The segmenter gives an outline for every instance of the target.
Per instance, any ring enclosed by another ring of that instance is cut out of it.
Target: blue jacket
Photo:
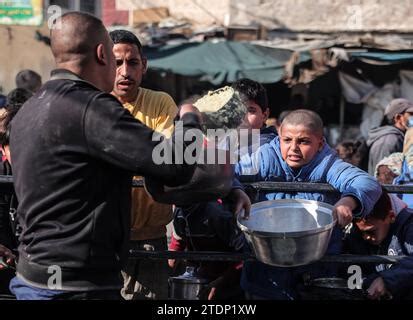
[[[377,181],[365,172],[340,159],[332,148],[325,144],[322,150],[318,152],[312,161],[301,168],[300,172],[294,172],[282,158],[279,143],[279,137],[277,137],[269,143],[264,145],[256,152],[250,156],[246,155],[242,157],[240,162],[235,166],[235,173],[239,177],[240,181],[244,181],[244,175],[248,175],[248,180],[261,181],[310,182],[328,183],[339,191],[342,197],[347,196],[352,196],[359,200],[360,206],[354,213],[355,217],[362,216],[366,216],[372,209],[375,203],[381,194],[381,188]],[[291,193],[275,192],[268,192],[260,196],[260,201],[278,199],[303,199],[314,200],[334,204],[339,200],[338,196],[331,194],[297,192]]]
[[[390,265],[381,264],[373,267],[363,267],[363,273],[368,276],[363,282],[363,286],[366,290],[377,277],[382,277],[388,290],[390,291],[394,298],[405,298],[409,293],[413,295],[413,210],[408,208],[402,210],[397,216],[395,221],[391,226],[388,234],[386,238],[380,246],[374,246],[363,240],[360,232],[357,228],[353,228],[350,234],[345,241],[345,252],[353,254],[380,254],[396,256],[401,255],[408,256],[396,264]]]
[[[240,177],[248,174],[248,180],[261,181],[279,181],[328,183],[341,192],[342,196],[352,196],[359,200],[360,206],[354,211],[354,216],[364,216],[368,214],[381,194],[381,187],[374,178],[363,171],[339,159],[335,151],[325,144],[323,148],[314,158],[311,162],[301,168],[298,172],[294,172],[282,158],[279,143],[278,137],[263,146],[251,156],[245,155],[236,166],[235,170],[241,182],[245,179]],[[272,299],[294,299],[297,295],[295,288],[301,280],[303,273],[307,271],[311,274],[325,274],[331,272],[330,268],[323,270],[321,265],[316,265],[292,268],[277,268],[258,262],[245,262],[241,283],[244,290],[256,295]],[[329,194],[296,192],[292,193],[270,192],[260,195],[259,200],[285,199],[292,198],[314,200],[328,203],[334,205],[339,199],[339,195]],[[340,228],[335,228],[330,243],[327,254],[337,254],[342,250],[340,245],[342,234]]]
[[[259,146],[250,144],[248,147],[248,153],[244,155],[244,154],[241,150],[241,159],[246,158],[250,158],[253,153],[258,151],[261,146],[262,146],[269,143],[277,137],[278,135],[276,128],[272,126],[268,127],[264,127],[260,129],[259,144]],[[250,182],[254,182],[254,176],[242,175],[238,177],[239,181],[245,183]],[[253,194],[249,194],[250,198],[255,198],[256,194],[252,195]],[[255,189],[253,190],[245,190],[248,192],[252,192],[256,193]]]
[[[260,129],[260,145],[265,145],[263,144],[270,143],[278,134],[276,129],[274,126],[270,126],[268,127],[264,127]]]

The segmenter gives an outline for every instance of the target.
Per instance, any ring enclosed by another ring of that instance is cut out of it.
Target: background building
[[[300,106],[312,108],[321,114],[331,123],[340,123],[341,133],[345,124],[358,124],[363,120],[364,132],[382,116],[382,109],[386,99],[399,95],[405,96],[413,91],[407,85],[413,76],[413,0],[312,0],[212,0],[206,1],[196,0],[15,0],[22,8],[21,12],[12,19],[7,16],[8,11],[0,1],[0,40],[3,45],[0,56],[3,62],[0,72],[0,91],[7,93],[14,88],[14,77],[20,70],[29,68],[39,72],[46,81],[55,64],[48,44],[49,29],[46,23],[54,13],[48,9],[58,5],[62,12],[76,10],[88,12],[100,17],[109,29],[127,28],[135,32],[149,48],[145,49],[149,57],[149,71],[145,81],[146,86],[167,91],[179,102],[183,98],[226,83],[234,77],[222,77],[221,83],[204,81],[212,76],[207,74],[199,75],[192,70],[178,71],[178,63],[168,67],[168,52],[181,53],[186,61],[187,50],[195,50],[195,46],[212,39],[211,43],[228,40],[243,41],[280,50],[290,50],[291,60],[282,51],[280,61],[285,64],[285,73],[272,83],[265,83],[270,94],[271,106],[276,116],[283,109]],[[349,93],[360,87],[359,83],[347,75],[367,83],[366,91],[378,93],[366,102],[361,93],[356,98]],[[387,98],[377,97],[384,92],[388,92]],[[176,46],[174,50],[166,50],[167,45]],[[246,73],[238,72],[235,77],[243,77]],[[30,11],[27,6],[40,9]],[[234,52],[236,61],[238,52]],[[221,56],[216,52],[211,55]]]

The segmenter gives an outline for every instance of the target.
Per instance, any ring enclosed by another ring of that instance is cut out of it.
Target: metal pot
[[[237,220],[238,225],[244,233],[254,252],[257,259],[263,263],[275,266],[286,267],[298,266],[308,264],[319,260],[325,253],[327,249],[333,228],[336,222],[332,214],[333,208],[331,205],[311,200],[291,199],[273,200],[261,202],[253,205],[252,206],[249,220],[242,220],[243,212],[240,213]]]
[[[194,267],[187,267],[185,273],[179,276],[175,277],[171,277],[168,279],[169,285],[169,298],[176,300],[203,300],[207,298],[203,296],[202,297],[203,289],[206,288],[209,282],[208,280],[197,275],[195,271]]]

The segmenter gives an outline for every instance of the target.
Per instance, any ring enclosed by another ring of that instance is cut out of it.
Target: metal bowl
[[[242,219],[243,212],[240,213],[237,220],[238,225],[244,233],[254,252],[257,259],[266,264],[282,267],[288,267],[304,265],[317,261],[324,255],[327,249],[333,228],[336,222],[332,215],[333,207],[328,204],[310,200],[292,199],[287,199],[283,200],[272,200],[262,202],[252,205],[250,216],[248,220]]]

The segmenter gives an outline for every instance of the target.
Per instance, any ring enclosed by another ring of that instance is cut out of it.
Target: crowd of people
[[[178,106],[169,94],[140,87],[148,64],[138,37],[130,31],[118,30],[108,33],[100,20],[89,14],[69,11],[54,22],[60,27],[51,29],[51,49],[57,65],[49,80],[42,83],[41,77],[32,70],[24,70],[16,76],[16,88],[3,99],[0,117],[3,175],[13,175],[14,193],[0,195],[0,292],[12,294],[18,299],[50,300],[59,299],[168,299],[168,276],[178,263],[174,260],[131,259],[127,256],[130,249],[150,251],[179,250],[235,252],[250,252],[251,248],[233,218],[243,209],[246,219],[252,203],[280,199],[309,199],[331,204],[337,221],[327,251],[330,255],[342,253],[404,255],[400,263],[392,265],[363,266],[364,286],[369,299],[413,297],[413,215],[408,199],[388,193],[379,184],[408,184],[413,166],[408,157],[412,144],[408,136],[413,117],[413,103],[405,99],[394,99],[385,110],[383,127],[372,129],[368,141],[343,141],[333,149],[324,138],[324,126],[320,116],[311,110],[299,109],[284,112],[272,126],[268,125],[270,110],[266,90],[261,84],[250,79],[239,79],[231,85],[245,100],[247,111],[245,122],[249,130],[260,130],[259,149],[244,152],[236,165],[231,191],[228,196],[185,206],[156,203],[143,188],[131,188],[133,179],[144,177],[161,180],[169,188],[189,182],[197,164],[184,161],[171,164],[155,164],[152,154],[159,143],[167,143],[173,152],[189,147],[185,142],[178,149],[175,137],[192,129],[201,129],[203,115],[190,103],[186,102]],[[209,280],[203,299],[261,299],[298,300],[305,279],[330,276],[343,277],[343,271],[336,265],[325,266],[321,262],[299,267],[274,267],[258,261],[214,262],[187,261],[201,277]],[[248,192],[241,182],[272,181],[330,183],[340,194],[310,192]],[[168,247],[166,227],[172,220],[175,229]],[[161,141],[152,139],[154,132],[162,135]],[[178,120],[184,125],[176,126]]]

